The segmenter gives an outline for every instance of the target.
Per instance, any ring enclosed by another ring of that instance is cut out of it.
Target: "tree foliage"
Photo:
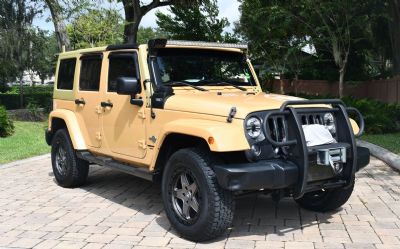
[[[156,14],[157,20],[157,24],[161,32],[165,33],[167,37],[172,39],[210,41],[224,41],[223,29],[229,25],[227,18],[218,18],[219,10],[216,0],[203,1],[201,4],[195,4],[185,9],[174,6],[169,7],[170,14],[165,14],[159,11]]]
[[[56,63],[56,59],[57,59],[56,55],[58,51],[57,40],[55,34],[51,34],[47,31],[40,30],[36,30],[32,38],[31,47],[31,58],[30,69],[38,75],[41,80],[43,85],[45,79],[49,78],[55,74]]]
[[[349,64],[355,65],[354,61],[364,59],[358,52],[367,46],[365,42],[369,40],[369,20],[371,12],[371,7],[376,0],[359,1],[353,0],[320,1],[314,0],[294,0],[280,1],[276,0],[268,1],[257,0],[253,1],[243,0],[241,6],[241,16],[240,21],[237,25],[237,30],[248,40],[252,46],[262,57],[267,59],[268,64],[272,66],[273,70],[279,72],[282,76],[283,72],[291,71],[297,75],[301,70],[304,56],[323,63],[328,59],[336,65],[339,82],[339,95],[342,96],[344,78]],[[314,49],[312,55],[307,56],[304,52],[311,49],[305,49],[307,44]]]
[[[32,24],[34,17],[41,13],[42,9],[37,1],[14,0],[0,1],[0,54],[2,55],[0,59],[0,67],[5,67],[0,72],[0,77],[4,80],[14,80],[18,78],[20,82],[20,87],[22,90],[22,79],[24,71],[31,66],[31,43],[34,32],[32,28]],[[20,93],[20,105],[23,106],[23,90]]]
[[[137,34],[139,27],[139,25],[143,17],[150,11],[157,8],[164,6],[169,6],[174,5],[183,8],[196,4],[203,0],[153,0],[147,3],[143,3],[143,1],[137,0],[117,0],[123,3],[125,16],[124,39],[125,43],[133,43],[137,42]]]
[[[92,2],[89,0],[43,0],[46,4],[50,11],[52,20],[54,27],[59,49],[60,52],[64,45],[66,50],[71,50],[71,44],[70,39],[67,32],[66,22],[73,16],[80,13],[83,10],[91,6]]]
[[[122,17],[116,9],[98,8],[100,9],[90,9],[87,11],[83,12],[75,18],[67,28],[67,33],[70,38],[72,46],[75,49],[108,45],[109,44],[113,44],[122,43],[123,38],[122,34],[123,26],[123,21]]]

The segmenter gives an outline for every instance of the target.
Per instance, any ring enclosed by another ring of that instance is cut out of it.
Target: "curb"
[[[29,163],[40,160],[50,158],[50,153],[49,153],[47,154],[46,154],[29,158],[16,161],[4,164],[0,164],[0,169],[8,168],[16,166],[19,166],[24,164]]]
[[[381,160],[390,166],[398,171],[400,171],[400,156],[386,149],[371,143],[365,141],[357,140],[357,144],[361,146],[366,147],[370,150],[371,155]]]

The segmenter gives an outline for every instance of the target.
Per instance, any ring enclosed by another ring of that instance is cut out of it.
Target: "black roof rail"
[[[114,45],[110,45],[106,47],[106,51],[118,50],[125,49],[136,49],[138,48],[138,44],[134,43],[130,43],[132,44],[122,44]]]

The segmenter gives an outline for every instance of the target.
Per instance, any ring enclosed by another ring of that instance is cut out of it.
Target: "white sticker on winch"
[[[310,147],[310,146],[314,146],[326,144],[336,143],[336,141],[332,136],[330,132],[325,126],[318,124],[311,124],[307,125],[302,125],[303,130],[307,146]]]

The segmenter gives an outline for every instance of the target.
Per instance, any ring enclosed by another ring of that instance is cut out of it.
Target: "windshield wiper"
[[[236,85],[225,81],[219,81],[217,82],[212,82],[205,84],[205,86],[212,85],[219,86],[217,85],[225,86],[223,85],[227,86],[231,86],[236,88],[242,91],[247,91],[247,89],[243,87],[239,86]],[[208,82],[205,80],[203,81],[199,81],[202,82]]]
[[[176,82],[166,83],[162,84],[165,86],[187,86],[191,87],[200,91],[208,91],[207,89],[197,86],[181,81],[174,81]]]

